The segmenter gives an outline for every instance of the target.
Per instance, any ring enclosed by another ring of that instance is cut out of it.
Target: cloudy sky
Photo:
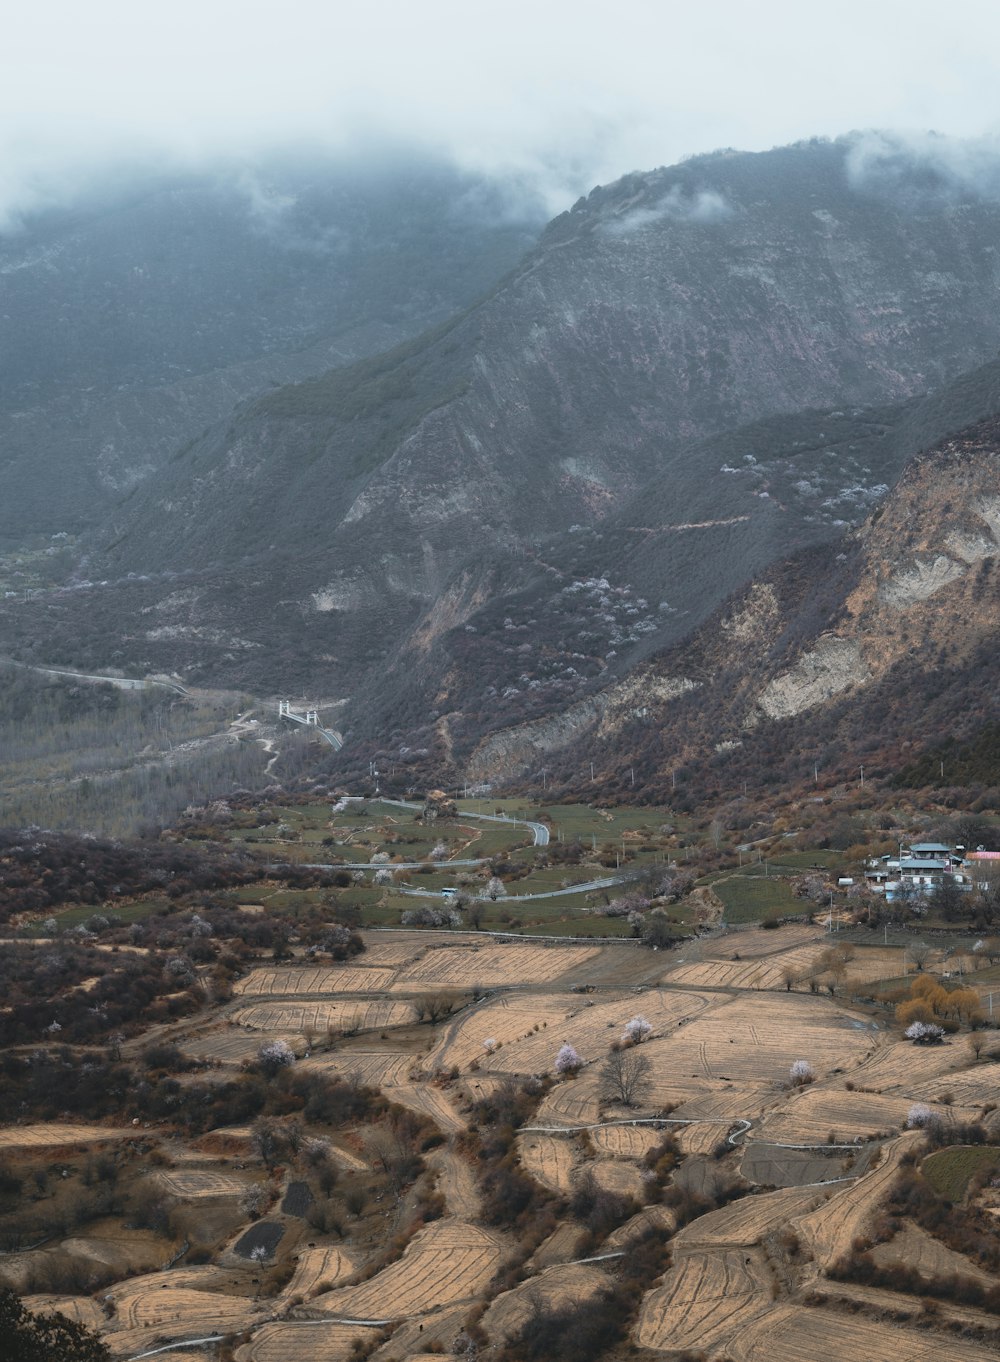
[[[986,0],[848,0],[822,7],[793,0],[332,0],[38,0],[6,8],[0,64],[0,211],[12,211],[78,184],[110,160],[191,162],[307,141],[336,147],[411,141],[489,170],[514,171],[543,186],[555,210],[593,184],[719,146],[759,149],[807,136],[878,127],[993,138],[1000,132],[1000,5]]]

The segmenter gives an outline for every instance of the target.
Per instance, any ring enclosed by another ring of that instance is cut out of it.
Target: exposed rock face
[[[772,719],[789,718],[811,708],[856,685],[863,685],[872,678],[857,640],[829,636],[819,640],[816,648],[802,655],[793,668],[770,681],[761,694],[758,704],[763,714]],[[756,714],[747,719],[748,725],[756,721]]]
[[[542,723],[525,748],[519,737],[503,758],[514,767],[539,743],[570,754],[575,738],[549,717],[582,706],[569,728],[601,736],[657,714],[662,698],[602,709],[623,674],[687,635],[753,576],[760,580],[713,624],[714,636],[663,669],[704,688],[667,701],[699,727],[707,685],[770,648],[760,676],[741,675],[716,723],[713,745],[739,742],[748,718],[785,713],[882,673],[861,631],[810,618],[794,648],[786,635],[789,615],[805,605],[786,580],[759,575],[790,549],[829,542],[883,499],[906,457],[955,424],[952,410],[996,411],[999,370],[935,407],[910,398],[1000,351],[998,204],[971,198],[959,201],[897,176],[889,183],[853,178],[850,142],[701,158],[601,188],[549,225],[537,247],[475,307],[398,349],[270,394],[179,453],[127,502],[95,546],[93,574],[114,585],[74,593],[72,615],[58,601],[25,607],[23,632],[73,643],[139,666],[270,690],[291,680],[355,698],[345,727],[405,745],[416,728],[447,734],[456,762],[465,761],[491,731]],[[919,595],[935,604],[940,582],[992,535],[986,514],[899,562],[877,582],[883,608]],[[822,599],[832,602],[840,568],[829,572]]]
[[[963,432],[913,461],[881,509],[840,545],[779,564],[737,596],[686,643],[644,668],[653,720],[640,735],[627,714],[603,726],[607,742],[595,748],[598,763],[643,763],[646,793],[664,787],[665,775],[679,762],[725,761],[741,777],[780,767],[786,775],[807,759],[809,775],[858,743],[863,759],[901,763],[934,737],[966,733],[996,711],[996,659],[1000,645],[1000,419],[993,418]],[[706,679],[698,695],[660,706],[653,698],[653,679],[683,670]],[[563,754],[563,771],[580,770],[585,752],[570,748]]]

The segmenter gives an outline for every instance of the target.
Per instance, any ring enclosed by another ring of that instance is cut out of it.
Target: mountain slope
[[[351,368],[276,391],[181,450],[119,507],[94,545],[86,576],[107,581],[30,609],[42,649],[84,666],[115,654],[129,663],[270,689],[295,682],[334,696],[357,695],[350,722],[404,731],[469,703],[468,674],[506,667],[554,610],[573,617],[577,607],[560,593],[576,579],[610,582],[588,589],[593,627],[555,666],[538,710],[592,688],[605,670],[684,635],[746,578],[789,548],[824,542],[863,515],[919,444],[931,409],[914,407],[908,434],[898,404],[992,358],[1000,347],[996,249],[1000,207],[988,199],[956,196],[926,179],[858,177],[851,140],[803,145],[760,155],[720,154],[618,181],[552,222],[535,250],[481,302],[426,335]],[[492,695],[480,693],[483,723],[506,723],[502,696],[521,706],[536,674],[526,663]],[[979,378],[957,403],[967,421],[990,409],[966,410],[990,381]],[[459,630],[470,639],[466,657],[441,642]]]
[[[1000,417],[990,418],[947,439],[913,461],[883,505],[842,541],[804,552],[771,567],[721,608],[689,640],[657,656],[563,715],[558,735],[551,720],[494,734],[480,745],[467,763],[470,774],[523,772],[545,762],[555,786],[579,784],[580,772],[596,762],[601,791],[625,793],[625,772],[632,766],[644,798],[674,796],[680,771],[682,799],[735,795],[745,782],[756,789],[773,784],[857,778],[860,762],[872,777],[893,775],[943,738],[969,738],[1000,713],[996,661],[1000,629]]]
[[[299,159],[214,167],[197,174],[154,174],[99,186],[72,208],[51,208],[0,238],[2,392],[0,396],[0,463],[7,492],[0,507],[0,535],[76,530],[95,521],[120,494],[145,479],[168,455],[225,417],[239,400],[393,345],[464,305],[516,261],[540,224],[536,208],[512,204],[503,187],[427,161]]]

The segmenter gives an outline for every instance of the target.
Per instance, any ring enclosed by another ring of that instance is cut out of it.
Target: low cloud
[[[708,189],[690,193],[676,185],[653,206],[637,208],[601,225],[605,235],[616,237],[631,235],[666,220],[682,223],[705,224],[718,224],[731,218],[735,211],[722,194],[714,190]]]
[[[1000,136],[994,134],[973,138],[952,138],[934,133],[869,131],[851,135],[846,162],[848,180],[852,187],[862,192],[907,191],[916,196],[954,198],[972,193],[1000,202]]]

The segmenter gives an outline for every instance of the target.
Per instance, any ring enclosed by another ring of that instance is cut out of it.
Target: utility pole
[[[592,760],[590,763],[590,779],[593,784],[594,778],[594,764]]]

